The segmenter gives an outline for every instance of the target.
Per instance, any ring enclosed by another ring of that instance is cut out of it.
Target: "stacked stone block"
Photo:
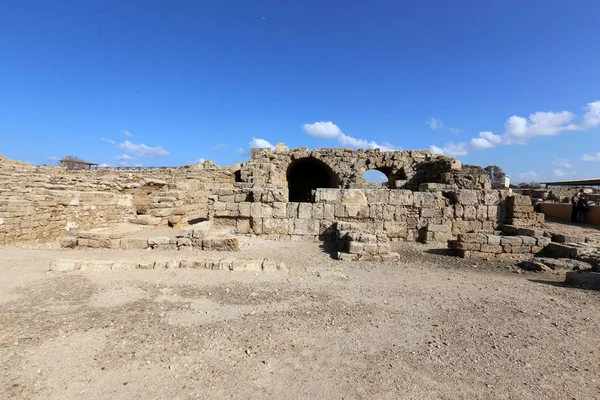
[[[506,223],[514,226],[531,227],[538,226],[544,222],[544,214],[535,212],[532,205],[532,200],[530,197],[517,194],[508,197],[506,204],[507,214]]]
[[[457,240],[449,241],[449,247],[455,250],[458,256],[464,258],[487,259],[499,259],[512,258],[526,255],[537,254],[550,244],[550,239],[545,237],[521,236],[500,236],[495,234],[475,233],[465,233],[458,235]]]
[[[337,259],[347,261],[384,261],[397,260],[399,257],[398,253],[391,252],[389,239],[384,232],[372,232],[362,231],[363,227],[353,224],[341,222],[337,222],[333,224],[336,232],[336,241],[338,250],[337,255]]]

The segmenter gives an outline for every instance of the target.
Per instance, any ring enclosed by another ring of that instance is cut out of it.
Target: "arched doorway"
[[[288,185],[290,202],[310,202],[312,198],[312,191],[318,188],[338,188],[338,178],[331,168],[323,162],[313,157],[308,157],[295,160],[289,165],[286,174]]]

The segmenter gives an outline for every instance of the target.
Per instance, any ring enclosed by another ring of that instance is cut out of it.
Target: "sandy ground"
[[[429,246],[403,245],[398,248],[403,260],[395,263],[346,263],[333,260],[317,244],[247,239],[238,257],[271,257],[288,265],[290,272],[259,273],[200,270],[145,270],[104,272],[48,272],[50,261],[61,258],[113,258],[202,257],[204,253],[68,250],[0,248],[0,399],[216,399],[596,399],[600,397],[600,293],[561,286],[563,276],[550,273],[513,273],[500,264],[447,257]]]

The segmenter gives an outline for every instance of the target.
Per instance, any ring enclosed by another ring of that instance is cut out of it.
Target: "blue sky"
[[[569,2],[556,0],[386,1],[169,1],[14,1],[0,0],[0,152],[10,158],[50,165],[57,156],[76,155],[88,161],[117,165],[177,166],[208,158],[223,166],[247,160],[250,145],[273,145],[281,141],[291,147],[375,147],[402,149],[432,149],[475,165],[499,164],[516,181],[545,180],[600,176],[600,53],[597,48],[600,35],[600,2],[584,0]]]

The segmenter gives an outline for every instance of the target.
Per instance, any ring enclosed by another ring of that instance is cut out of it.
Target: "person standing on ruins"
[[[578,204],[577,205],[578,211],[577,222],[582,223],[586,223],[587,213],[589,209],[588,200],[587,202],[587,197],[584,193],[580,193],[579,198]]]
[[[571,214],[571,221],[576,223],[577,221],[578,214],[579,194],[577,191],[571,198],[571,203],[572,207]]]

